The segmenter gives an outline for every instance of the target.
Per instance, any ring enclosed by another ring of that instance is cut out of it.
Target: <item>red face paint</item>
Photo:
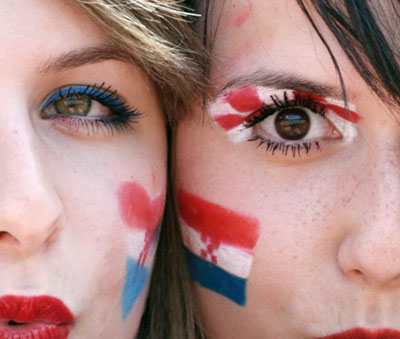
[[[145,241],[146,242],[145,247],[139,258],[139,263],[144,263],[149,247],[159,225],[163,214],[165,198],[163,194],[158,195],[155,199],[151,200],[146,190],[139,184],[135,182],[127,182],[122,184],[118,192],[118,196],[121,214],[123,220],[127,226],[133,229],[143,230],[146,232]]]
[[[224,115],[220,115],[215,117],[214,120],[223,128],[228,131],[229,130],[238,126],[243,123],[243,121],[248,117],[235,114],[228,114]]]
[[[326,98],[313,94],[309,93],[305,93],[294,91],[294,95],[300,96],[301,100],[307,100],[309,99],[316,103],[318,110],[323,108],[326,113],[326,110],[331,110],[339,116],[344,119],[353,123],[357,123],[362,118],[357,113],[346,108],[335,104],[329,103]]]
[[[239,28],[241,26],[245,23],[250,16],[253,9],[253,4],[249,2],[245,4],[244,4],[242,8],[238,9],[240,10],[240,14],[236,17],[234,22],[235,26]]]
[[[239,112],[253,112],[259,109],[263,104],[259,97],[257,92],[257,88],[251,87],[242,88],[230,91],[226,96],[225,100],[235,109]]]
[[[332,104],[327,103],[326,106],[326,108],[331,110],[335,112],[337,115],[344,119],[353,123],[358,123],[358,122],[361,118],[361,116],[360,116],[355,112],[340,106]]]
[[[241,214],[217,204],[213,203],[180,189],[178,194],[180,215],[187,224],[202,234],[202,237],[207,238],[211,240],[211,247],[207,250],[212,252],[212,250],[218,247],[220,243],[250,250],[252,250],[256,244],[259,234],[259,224],[257,219]]]

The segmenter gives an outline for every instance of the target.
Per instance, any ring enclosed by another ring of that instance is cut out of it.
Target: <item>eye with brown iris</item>
[[[60,100],[55,101],[54,106],[58,114],[65,115],[70,115],[85,116],[89,113],[91,106],[91,99],[86,95],[72,95],[67,97],[59,99]]]
[[[310,120],[309,116],[303,109],[299,108],[288,108],[290,109],[285,109],[278,113],[275,119],[275,127],[278,134],[283,138],[289,140],[299,140],[304,138],[307,134],[310,128]]]

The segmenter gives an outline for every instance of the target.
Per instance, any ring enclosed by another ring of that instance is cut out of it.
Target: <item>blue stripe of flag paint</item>
[[[135,302],[143,290],[146,285],[148,278],[148,270],[144,267],[139,265],[137,261],[131,257],[129,257],[127,263],[126,276],[125,283],[122,296],[122,307],[123,319],[125,319],[133,309]]]
[[[246,304],[246,285],[247,279],[245,279],[235,276],[228,272],[194,254],[184,246],[185,250],[186,258],[188,262],[193,279],[204,287],[222,295],[242,306]]]

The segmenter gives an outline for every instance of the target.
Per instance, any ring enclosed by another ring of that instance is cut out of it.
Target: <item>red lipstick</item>
[[[40,339],[66,339],[73,324],[74,318],[70,310],[64,304],[61,300],[48,296],[39,296],[31,297],[7,295],[0,298],[0,339],[10,339],[14,338],[27,339],[35,338]]]
[[[400,331],[392,330],[388,329],[370,330],[360,328],[356,328],[351,330],[331,335],[319,339],[400,339]]]

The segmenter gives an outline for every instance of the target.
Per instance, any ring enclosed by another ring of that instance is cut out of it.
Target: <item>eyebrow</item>
[[[60,72],[69,69],[79,67],[84,65],[98,63],[104,61],[113,60],[133,62],[133,58],[127,53],[111,45],[103,45],[101,46],[89,47],[87,48],[72,50],[68,52],[46,60],[39,68],[39,73],[44,74]]]
[[[270,87],[276,89],[281,89],[296,90],[301,92],[310,93],[325,97],[329,97],[341,99],[343,98],[343,93],[342,89],[323,83],[317,82],[295,74],[276,72],[269,72],[266,70],[258,70],[248,75],[240,76],[228,82],[222,89],[218,91],[217,95],[226,90],[232,87],[242,87],[255,86]]]

